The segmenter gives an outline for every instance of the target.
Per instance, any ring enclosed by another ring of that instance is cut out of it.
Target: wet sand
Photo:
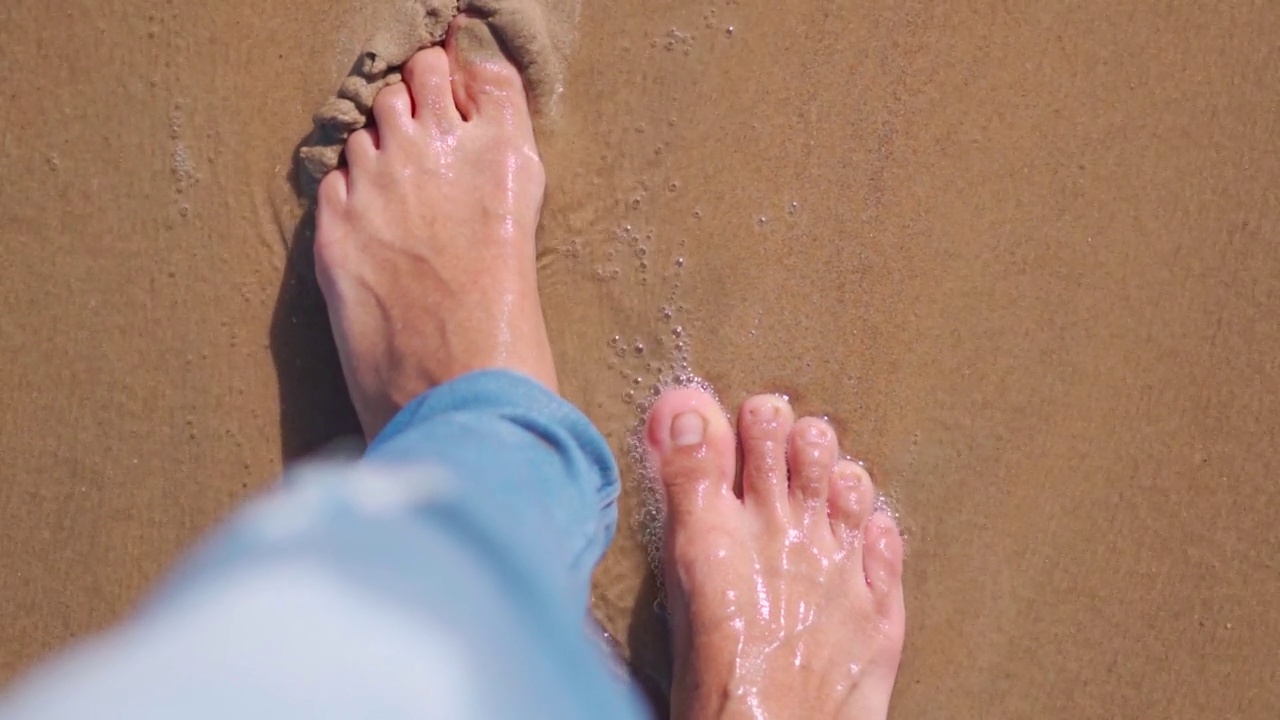
[[[789,392],[801,411],[831,415],[849,452],[863,458],[896,499],[908,534],[908,646],[896,697],[896,717],[1275,717],[1280,710],[1280,536],[1274,477],[1280,474],[1280,321],[1280,121],[1280,9],[1264,3],[1013,5],[1006,3],[795,3],[624,1],[583,4],[557,128],[542,139],[551,185],[540,238],[543,292],[566,393],[597,421],[623,456],[636,405],[686,341],[689,364],[732,405],[759,389]],[[287,179],[295,147],[369,35],[381,4],[316,0],[295,4],[114,0],[91,11],[20,0],[0,9],[0,51],[11,68],[38,66],[39,73],[10,74],[0,110],[0,225],[7,240],[0,267],[1,455],[6,460],[0,498],[0,678],[10,678],[43,654],[118,619],[189,543],[296,457],[354,429],[304,251],[306,238]],[[663,665],[644,553],[627,520],[643,510],[632,466],[621,536],[599,572],[594,609],[647,669]]]

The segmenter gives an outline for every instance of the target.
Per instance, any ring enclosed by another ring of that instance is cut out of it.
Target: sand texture
[[[374,97],[381,88],[402,81],[398,69],[418,50],[442,43],[451,19],[460,12],[483,18],[492,26],[503,45],[524,76],[533,107],[541,116],[550,113],[556,97],[563,87],[564,38],[557,39],[553,20],[548,18],[543,6],[533,0],[411,0],[397,3],[383,22],[383,26],[366,44],[336,92],[314,115],[314,131],[299,150],[299,186],[304,196],[312,195],[321,178],[340,164],[343,144],[350,133],[365,126],[369,120]],[[567,31],[560,27],[559,33],[562,37]]]
[[[907,532],[908,638],[894,718],[1124,718],[1273,720],[1280,715],[1280,501],[1280,413],[1280,152],[1280,4],[1256,2],[924,2],[920,0],[618,0],[543,8],[555,58],[572,42],[553,132],[538,135],[550,182],[538,240],[541,289],[564,390],[603,430],[624,462],[620,535],[597,573],[592,609],[660,688],[666,651],[642,542],[633,522],[647,511],[626,438],[655,382],[685,364],[715,385],[727,406],[761,390],[789,393],[800,411],[827,415],[899,506]],[[299,145],[362,51],[375,47],[389,74],[409,48],[431,40],[423,24],[395,51],[369,43],[403,6],[390,0],[182,3],[110,0],[69,16],[63,3],[9,0],[0,9],[0,52],[13,68],[40,57],[40,83],[9,74],[1,107],[0,391],[0,677],[11,677],[49,651],[119,619],[190,543],[246,498],[273,485],[284,461],[327,449],[356,430],[309,259],[310,226],[288,181]]]

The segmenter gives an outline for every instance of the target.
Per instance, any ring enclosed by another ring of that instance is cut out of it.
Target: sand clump
[[[402,81],[398,69],[419,50],[442,43],[451,20],[461,12],[487,21],[523,75],[534,111],[540,118],[553,115],[556,98],[562,90],[569,18],[556,17],[536,0],[402,0],[385,28],[367,42],[336,94],[313,115],[314,129],[298,151],[298,180],[303,196],[311,198],[321,178],[341,164],[343,147],[348,136],[368,123],[373,99],[383,87]]]

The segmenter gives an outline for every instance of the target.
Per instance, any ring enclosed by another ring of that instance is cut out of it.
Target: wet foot
[[[523,373],[556,390],[556,377],[537,291],[535,237],[545,184],[522,79],[484,22],[463,16],[453,22],[444,47],[419,51],[403,68],[404,82],[382,89],[373,103],[374,126],[353,133],[345,146],[346,167],[328,174],[319,187],[315,249],[318,278],[325,297],[349,390],[366,435],[371,438],[409,401],[433,387],[471,371],[498,367]]]
[[[875,492],[869,476],[857,463],[840,459],[836,435],[830,425],[816,418],[795,419],[788,402],[777,396],[756,396],[744,403],[737,426],[743,464],[739,475],[734,430],[712,396],[692,388],[665,392],[652,409],[647,426],[647,445],[666,495],[667,511],[664,563],[675,655],[672,715],[679,720],[710,718],[781,718],[882,720],[886,717],[902,648],[905,614],[901,581],[903,545],[893,517],[875,509]]]

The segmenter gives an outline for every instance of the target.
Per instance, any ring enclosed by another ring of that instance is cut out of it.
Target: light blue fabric
[[[311,718],[646,718],[639,694],[614,667],[587,628],[589,576],[614,534],[619,478],[606,442],[579,411],[535,382],[513,373],[487,370],[455,380],[415,400],[395,418],[358,462],[316,464],[291,471],[281,489],[247,506],[199,549],[133,620],[32,674],[0,702],[2,718],[262,719]]]

